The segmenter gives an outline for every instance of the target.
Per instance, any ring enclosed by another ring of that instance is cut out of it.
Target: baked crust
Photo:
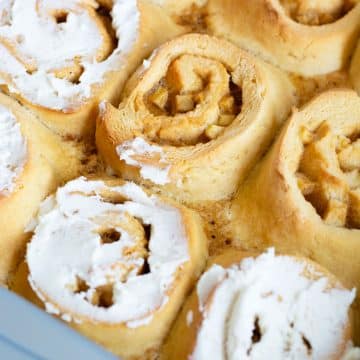
[[[193,206],[203,201],[214,201],[230,198],[251,168],[264,152],[295,102],[294,90],[290,82],[284,74],[225,41],[204,35],[190,34],[178,38],[165,44],[155,51],[148,65],[139,69],[128,82],[124,92],[124,97],[118,109],[109,104],[104,105],[97,122],[96,141],[100,154],[118,175],[145,185]],[[165,179],[150,178],[143,174],[141,169],[150,166],[159,175],[167,172]],[[121,160],[131,151],[135,151],[135,156],[130,159]],[[139,149],[134,149],[138,145],[149,150]],[[137,165],[129,164],[136,159]]]
[[[3,94],[0,94],[0,104],[11,111],[20,127],[22,135],[26,143],[26,160],[21,172],[15,181],[15,188],[9,195],[0,194],[0,225],[1,229],[0,242],[0,283],[6,284],[9,276],[22,258],[29,235],[24,230],[36,212],[41,201],[61,183],[78,174],[81,168],[81,152],[64,143],[47,129],[27,110],[21,106],[14,100]]]
[[[328,23],[317,25],[309,25],[295,21],[291,16],[287,14],[285,8],[279,0],[257,0],[253,1],[241,0],[209,0],[207,7],[209,13],[207,20],[209,31],[216,35],[227,39],[287,71],[305,76],[319,75],[339,70],[346,66],[353,50],[360,30],[360,5],[355,2],[352,8],[343,10]],[[311,11],[317,13],[331,11],[326,6],[335,2],[313,2],[315,6]],[[283,1],[283,3],[312,4],[308,1]],[[346,1],[340,1],[345,7]],[[239,14],[246,14],[246,16],[239,16]]]

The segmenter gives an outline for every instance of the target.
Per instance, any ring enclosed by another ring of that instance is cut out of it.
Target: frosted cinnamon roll
[[[339,70],[346,65],[354,48],[357,37],[360,31],[360,5],[357,0],[257,0],[253,1],[241,0],[209,0],[207,7],[209,15],[207,19],[209,30],[216,35],[224,37],[260,56],[285,70],[304,76],[311,76],[323,74]]]
[[[47,125],[62,135],[85,135],[94,130],[94,120],[96,116],[99,99],[113,101],[117,98],[123,84],[129,74],[153,48],[182,31],[159,7],[146,0],[123,0],[105,1],[83,0],[69,0],[58,2],[47,0],[30,0],[25,2],[18,0],[3,0],[0,7],[0,82],[5,90],[15,96],[38,114]]]
[[[36,211],[40,203],[50,191],[54,189],[57,183],[67,179],[77,173],[77,166],[80,160],[72,159],[74,153],[70,152],[60,144],[58,139],[45,128],[26,110],[15,101],[0,93],[0,226],[1,230],[0,243],[0,283],[3,284],[7,282],[9,276],[19,261],[24,249],[27,236],[24,232],[27,224]]]
[[[349,308],[355,296],[355,291],[346,290],[334,276],[318,265],[303,258],[275,255],[273,249],[254,258],[247,253],[231,251],[215,259],[213,264],[202,276],[195,290],[187,301],[175,324],[165,345],[163,359],[190,359],[195,360],[208,359],[211,353],[211,359],[267,359],[270,353],[272,359],[341,359],[347,349],[351,331]]]
[[[157,49],[149,61],[135,73],[126,86],[123,99],[118,109],[107,103],[103,104],[97,123],[96,140],[98,148],[104,159],[119,175],[163,191],[181,200],[192,204],[208,200],[216,200],[230,197],[256,161],[264,152],[280,125],[287,116],[294,101],[292,85],[284,75],[270,66],[255,59],[247,53],[225,41],[204,35],[192,34],[183,36],[171,41]]]
[[[200,217],[192,211],[156,196],[150,196],[134,183],[127,183],[120,180],[91,180],[79,178],[68,183],[47,199],[41,206],[33,236],[28,246],[26,257],[29,271],[28,281],[47,311],[65,320],[73,327],[116,354],[126,358],[137,358],[156,350],[160,345],[187,293],[202,270],[207,256],[207,241],[203,231]]]
[[[352,84],[359,95],[360,93],[360,42],[359,40],[357,48],[354,54],[351,62],[350,71],[350,77]]]
[[[292,116],[269,153],[240,188],[229,210],[230,234],[235,244],[245,248],[262,248],[272,244],[287,252],[298,253],[309,257],[326,267],[343,281],[346,286],[355,286],[360,290],[360,263],[354,255],[360,252],[360,99],[353,90],[333,90],[320,95]]]

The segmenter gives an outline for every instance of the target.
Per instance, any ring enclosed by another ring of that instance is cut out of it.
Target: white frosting
[[[8,109],[0,105],[0,193],[7,195],[13,191],[15,182],[17,178],[20,174],[26,161],[27,151],[26,142],[21,133],[20,126],[15,117]],[[1,7],[0,9],[0,15],[1,13]]]
[[[146,69],[150,68],[151,64],[151,60],[147,59],[144,59],[142,65],[145,70],[148,70]]]
[[[148,197],[135,183],[127,183],[122,186],[108,187],[101,181],[89,181],[84,178],[80,178],[68,183],[42,203],[38,217],[38,223],[27,251],[27,260],[30,272],[29,281],[33,289],[46,304],[47,311],[58,314],[66,320],[80,320],[86,318],[96,321],[115,323],[126,323],[130,327],[145,325],[151,321],[153,312],[161,308],[168,300],[168,295],[177,272],[189,258],[187,240],[182,223],[182,217],[177,209],[160,202],[155,196]],[[134,219],[141,219],[143,224],[151,225],[151,233],[148,246],[149,254],[147,260],[150,270],[147,274],[138,274],[144,263],[144,255],[139,256],[137,251],[129,252],[137,243],[138,236],[128,231],[127,223],[139,221]],[[90,301],[96,288],[107,284],[113,284],[112,306],[104,307],[93,305]],[[115,230],[121,235],[119,239],[110,243],[102,243],[98,228]],[[73,292],[77,277],[86,282],[87,288],[80,292]],[[106,200],[105,194],[110,194],[125,200],[115,204]]]
[[[268,359],[270,354],[272,359],[329,359],[342,342],[343,331],[348,319],[348,309],[355,297],[355,290],[351,291],[329,287],[329,279],[318,274],[312,266],[303,262],[299,262],[288,256],[275,256],[274,251],[270,251],[256,258],[244,259],[239,265],[225,269],[216,264],[203,275],[198,285],[198,297],[204,318],[199,330],[195,348],[191,360],[208,359],[209,353],[214,360],[229,359]],[[313,275],[313,280],[306,277],[304,273]],[[256,326],[261,335],[256,337]]]
[[[140,174],[143,178],[151,181],[155,184],[162,185],[166,184],[170,182],[169,175],[169,171],[171,167],[166,160],[161,147],[147,143],[143,138],[137,137],[117,146],[116,150],[120,160],[126,161],[126,164],[140,168]],[[136,154],[142,157],[154,158],[154,155],[160,155],[160,158],[158,162],[159,166],[155,166],[136,158]]]
[[[123,55],[130,50],[137,36],[139,17],[136,0],[114,0],[112,11],[112,24],[119,40],[116,48],[106,60],[98,62],[95,57],[102,44],[102,36],[92,16],[88,10],[96,6],[96,2],[80,0],[2,0],[0,7],[0,83],[7,84],[12,92],[19,93],[25,98],[33,103],[49,108],[66,111],[78,107],[91,96],[91,86],[102,81],[105,73],[112,70],[119,70],[122,65]],[[55,77],[53,71],[71,65],[75,57],[79,59],[80,64],[84,70],[77,84]],[[58,24],[51,14],[56,10],[65,10],[68,14],[65,22]],[[36,71],[31,74],[27,72],[24,64],[32,64]],[[10,47],[5,46],[10,43]]]
[[[360,360],[360,348],[354,347],[351,345],[350,345],[345,354],[341,359],[342,360]]]

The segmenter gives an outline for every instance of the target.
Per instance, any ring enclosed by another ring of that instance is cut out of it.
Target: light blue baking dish
[[[38,359],[61,360],[83,359],[90,360],[108,360],[115,359],[115,357],[73,330],[58,320],[44,312],[25,300],[5,289],[0,287],[0,360],[31,360]]]

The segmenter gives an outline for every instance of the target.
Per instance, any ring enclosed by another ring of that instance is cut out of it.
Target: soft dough
[[[107,103],[102,104],[97,124],[96,137],[97,146],[106,163],[118,174],[128,179],[137,181],[192,205],[205,201],[214,201],[230,198],[256,162],[266,150],[280,126],[289,114],[291,107],[296,101],[291,83],[285,75],[275,68],[256,59],[246,52],[223,40],[205,35],[189,34],[171,41],[158,48],[129,81],[118,109]]]
[[[218,36],[224,37],[287,71],[305,76],[311,76],[323,74],[339,70],[346,66],[353,51],[360,29],[360,4],[355,0],[318,0],[314,1],[300,0],[209,0],[207,7],[208,15],[207,20],[209,31]]]

